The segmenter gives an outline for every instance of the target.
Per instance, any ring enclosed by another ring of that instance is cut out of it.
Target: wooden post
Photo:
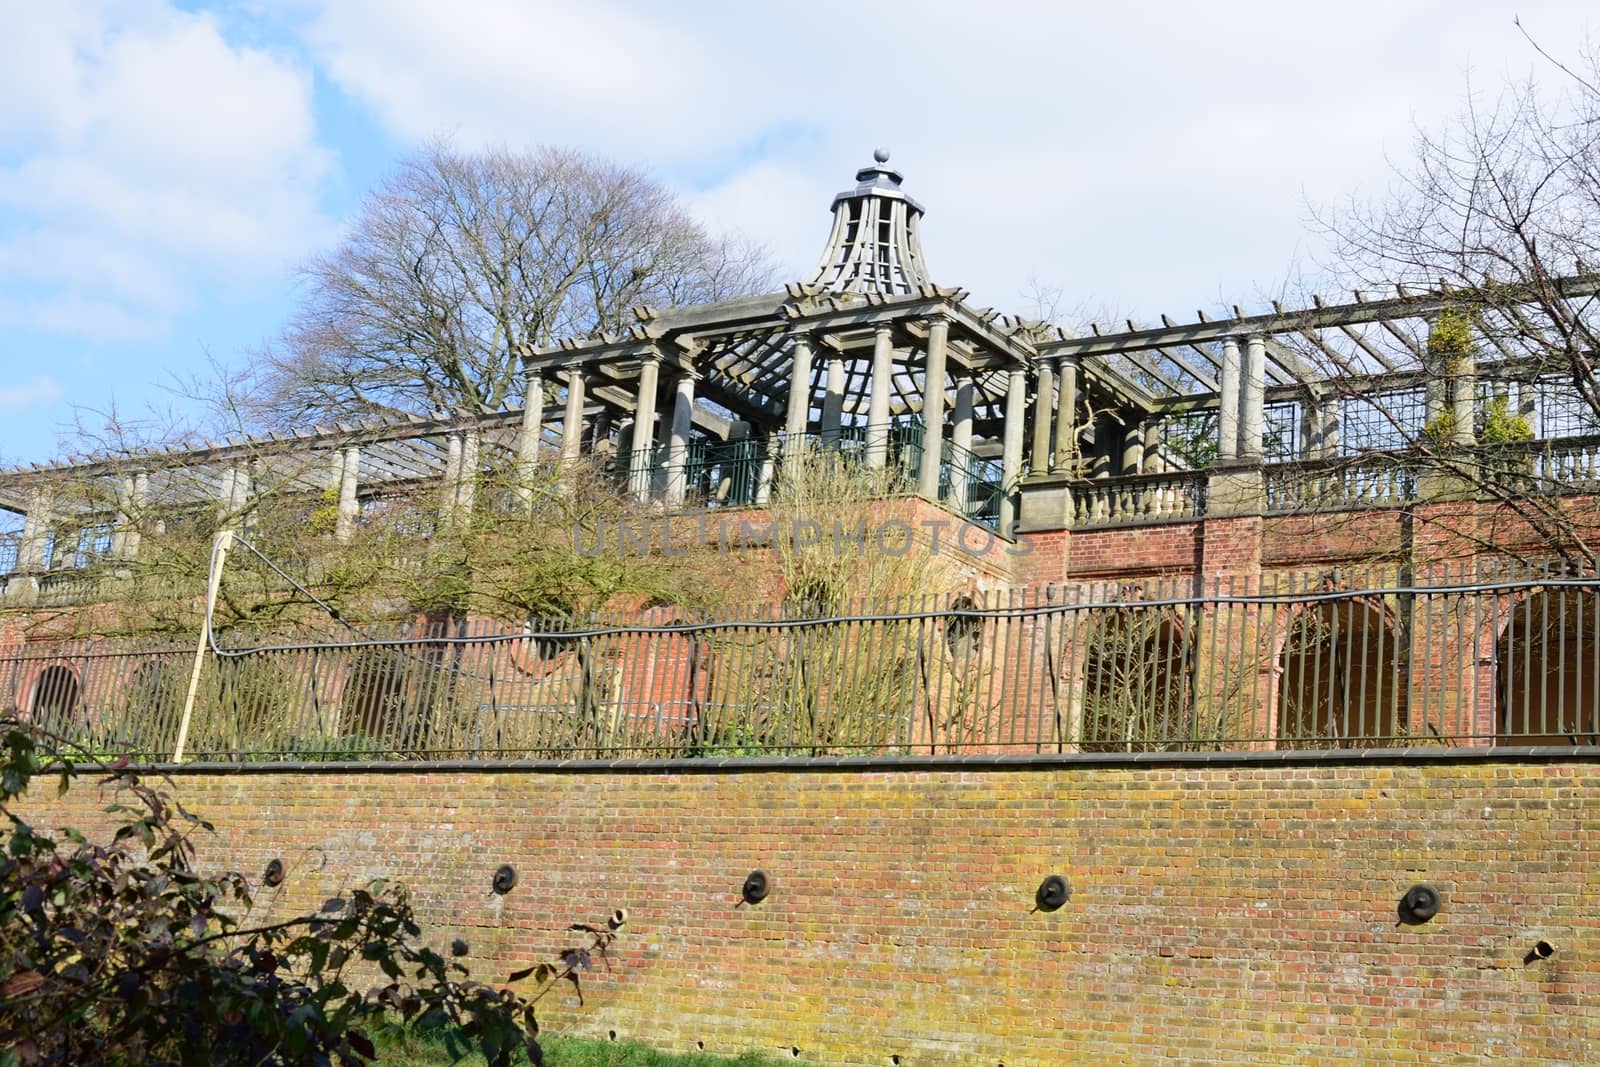
[[[215,537],[210,567],[204,615],[172,760],[178,764],[183,760],[206,649],[210,639],[213,613],[220,586],[222,570],[234,536],[232,529],[225,528],[218,531]]]

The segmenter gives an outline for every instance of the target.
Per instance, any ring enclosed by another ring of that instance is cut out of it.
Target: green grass
[[[709,1053],[690,1053],[682,1054],[662,1052],[634,1042],[617,1042],[566,1037],[544,1036],[540,1040],[545,1053],[545,1067],[777,1067],[782,1061],[750,1051],[733,1058]],[[449,1067],[453,1062],[442,1044],[413,1039],[403,1045],[397,1038],[380,1042],[379,1067]],[[463,1067],[483,1067],[483,1059],[475,1055],[460,1062]]]

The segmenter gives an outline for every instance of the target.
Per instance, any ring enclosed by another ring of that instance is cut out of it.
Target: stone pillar
[[[1164,425],[1157,419],[1153,417],[1145,419],[1142,427],[1143,451],[1141,471],[1146,474],[1164,473],[1164,463],[1161,456],[1161,449],[1164,442]]]
[[[846,374],[843,356],[831,351],[826,361],[826,382],[822,410],[821,437],[826,447],[837,448],[840,442]]]
[[[943,430],[949,320],[940,315],[931,321],[928,336],[922,404],[923,438],[917,488],[918,494],[930,501],[938,502],[941,463],[943,458]],[[1016,419],[1024,418],[1021,410],[1015,412]]]
[[[668,505],[681,506],[685,500],[687,485],[687,467],[696,375],[691,371],[682,371],[676,380],[674,407],[671,421],[667,460],[667,477],[666,498]]]
[[[149,473],[142,471],[135,474],[133,480],[132,508],[129,517],[129,523],[124,535],[123,548],[123,558],[131,560],[138,557],[142,539],[141,526],[149,497]]]
[[[1141,421],[1130,421],[1124,424],[1120,462],[1118,471],[1119,475],[1134,475],[1139,474],[1144,452],[1144,435]]]
[[[650,357],[641,361],[635,402],[633,438],[629,455],[630,488],[636,498],[642,501],[648,499],[652,484],[655,436],[656,398],[659,382],[659,357]]]
[[[1078,452],[1077,424],[1079,360],[1075,357],[1061,357],[1058,372],[1060,387],[1055,427],[1053,469],[1064,469],[1073,465]]]
[[[1053,416],[1056,404],[1054,374],[1049,360],[1040,360],[1038,366],[1030,466],[1033,473],[1043,473],[1049,469],[1052,444]]]
[[[766,506],[770,501],[775,474],[776,460],[779,449],[779,442],[776,434],[768,433],[765,437],[765,450],[759,465],[754,495],[754,503],[758,506]]]
[[[892,328],[884,324],[875,331],[866,446],[866,467],[877,469],[885,466],[889,449],[890,422],[889,417],[893,364]]]
[[[519,498],[526,504],[532,501],[532,485],[536,470],[542,430],[544,398],[542,375],[537,371],[528,371],[525,380],[525,395],[522,421],[517,440],[517,466],[516,491]]]
[[[810,386],[812,359],[812,345],[808,336],[794,337],[791,353],[792,362],[784,430],[779,458],[787,474],[796,470],[806,449],[805,435],[808,427],[810,408]]]
[[[218,514],[224,528],[235,529],[239,526],[240,513],[249,497],[251,484],[249,472],[238,467],[229,467],[224,470],[221,477],[218,494],[219,499]]]
[[[1113,436],[1109,417],[1103,414],[1096,417],[1092,426],[1091,449],[1088,471],[1089,477],[1099,479],[1110,477],[1112,473],[1112,440]]]
[[[1458,358],[1449,378],[1451,393],[1453,421],[1451,443],[1458,446],[1470,446],[1476,443],[1475,409],[1476,379],[1475,359],[1471,354],[1465,354]]]
[[[1231,460],[1238,456],[1241,364],[1239,344],[1236,338],[1230,337],[1223,340],[1219,386],[1218,459]]]
[[[806,431],[809,417],[812,350],[810,339],[802,336],[795,338],[792,349],[792,363],[785,428],[786,436],[792,449],[797,450],[801,439]]]
[[[334,535],[338,542],[348,542],[353,535],[355,525],[359,517],[358,484],[361,453],[359,448],[353,446],[345,449],[340,460],[337,502],[337,513]]]
[[[457,506],[465,513],[470,513],[473,507],[480,469],[480,456],[481,436],[478,428],[474,426],[465,431],[462,436],[463,448],[461,468],[458,476],[456,496]]]
[[[971,511],[973,480],[973,457],[971,453],[974,403],[976,388],[971,373],[960,373],[956,379],[951,443],[953,450],[951,506],[959,514],[965,515]]]
[[[117,511],[112,539],[111,554],[114,559],[130,561],[137,558],[141,539],[139,523],[148,495],[148,473],[139,472],[132,475],[120,478],[117,487]]]
[[[1024,445],[1023,441],[1026,410],[1026,371],[1020,367],[1009,371],[1003,439],[1002,468],[1002,482],[999,515],[1001,534],[1012,537],[1016,516],[1016,488],[1021,472]]]
[[[567,394],[564,414],[562,444],[562,461],[569,462],[577,460],[580,455],[582,420],[585,397],[585,384],[582,370],[576,366],[566,370]]]
[[[46,489],[35,489],[31,495],[18,547],[17,572],[24,573],[43,571],[47,563],[47,551],[51,528],[52,498]]]
[[[1318,405],[1321,424],[1320,441],[1320,455],[1326,458],[1338,457],[1341,446],[1342,396],[1336,392],[1321,398]]]
[[[1315,396],[1309,393],[1301,399],[1300,414],[1300,451],[1298,455],[1290,458],[1301,459],[1313,459],[1321,455],[1323,426],[1319,402]]]
[[[1262,456],[1262,439],[1264,431],[1265,337],[1253,336],[1247,340],[1246,355],[1241,384],[1239,457],[1258,462]]]
[[[440,493],[440,512],[442,524],[449,525],[454,521],[457,512],[460,482],[462,477],[464,448],[462,436],[459,431],[452,431],[447,438],[446,462]]]

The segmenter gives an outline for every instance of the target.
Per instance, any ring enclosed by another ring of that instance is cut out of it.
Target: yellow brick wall
[[[1273,762],[1152,767],[647,773],[260,773],[177,777],[180,798],[220,826],[202,856],[256,876],[275,855],[290,868],[284,888],[260,892],[258,919],[312,908],[342,885],[380,875],[411,883],[440,940],[464,935],[487,978],[572,944],[564,926],[628,907],[632,916],[612,971],[585,976],[586,1008],[560,989],[545,1000],[546,1027],[726,1053],[753,1047],[823,1064],[1050,1065],[1076,1063],[1600,1063],[1600,763],[1463,760],[1389,765]],[[48,821],[94,822],[104,798],[82,785],[58,803],[41,791],[34,808]],[[1415,881],[1441,889],[1442,911],[1426,926],[1397,926],[1396,901]],[[1072,900],[1055,914],[1031,912],[1039,880],[1058,871],[1072,881]],[[742,879],[757,866],[772,876],[772,896],[755,908],[738,903]],[[511,862],[521,879],[508,897],[490,893],[491,873]],[[1523,957],[1539,938],[1556,946],[1554,958],[1525,966]]]

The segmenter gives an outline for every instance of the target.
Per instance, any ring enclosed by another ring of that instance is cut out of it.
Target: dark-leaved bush
[[[443,1039],[457,1058],[477,1051],[491,1067],[522,1061],[542,1063],[533,1004],[557,981],[568,980],[611,945],[614,929],[580,926],[588,945],[512,975],[508,982],[536,979],[530,992],[475,981],[461,960],[469,946],[457,940],[447,957],[426,946],[406,886],[378,882],[331,897],[315,914],[252,924],[252,887],[240,872],[205,873],[196,865],[196,842],[214,828],[138,773],[117,764],[98,767],[119,798],[108,810],[117,826],[104,844],[70,828],[52,836],[21,817],[14,803],[40,775],[55,776],[63,793],[82,770],[46,749],[51,740],[25,722],[0,720],[0,1067],[221,1067],[362,1065],[376,1059],[373,1036],[394,1025]]]

